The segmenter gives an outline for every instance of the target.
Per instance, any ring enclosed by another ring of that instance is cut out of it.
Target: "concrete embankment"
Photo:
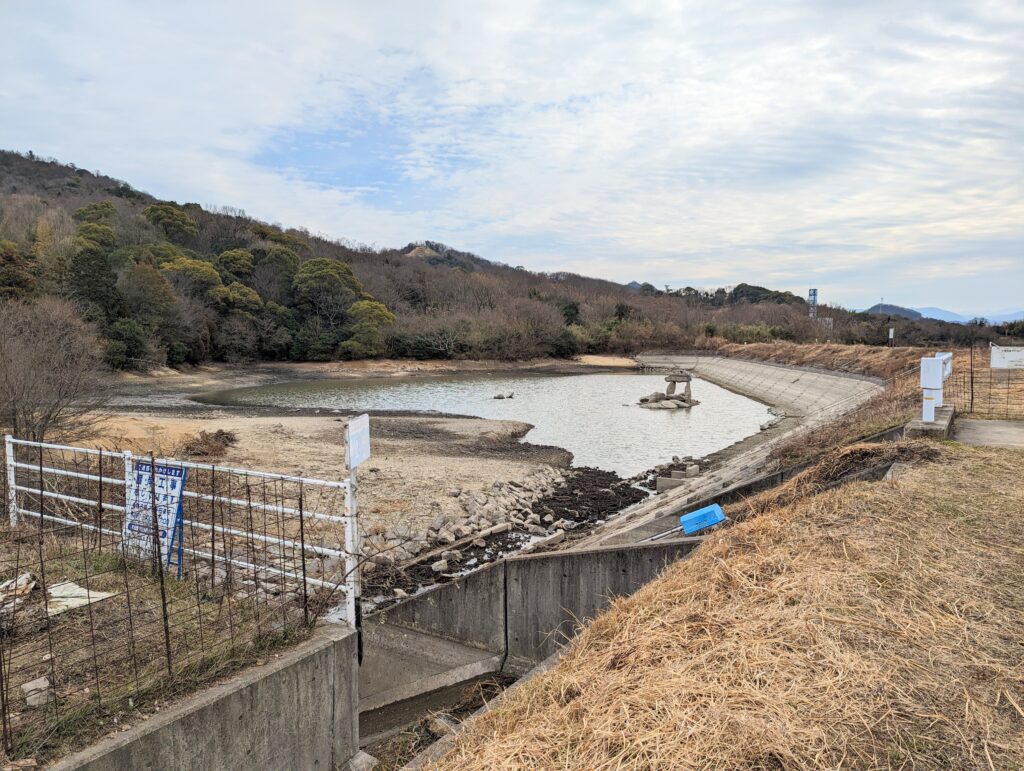
[[[569,548],[585,548],[618,543],[636,543],[677,524],[676,518],[695,504],[769,472],[769,454],[774,446],[801,431],[808,431],[854,409],[884,389],[880,380],[859,375],[698,354],[651,354],[636,357],[643,369],[668,371],[685,370],[716,384],[767,403],[787,416],[778,426],[740,444],[738,451],[722,453],[722,461],[696,478],[686,479],[678,486],[626,509],[592,534],[572,544]]]
[[[881,389],[881,381],[875,378],[847,373],[833,372],[816,368],[800,367],[698,354],[641,354],[636,359],[643,369],[666,370],[682,369],[723,387],[766,403],[794,417],[809,418],[819,417],[823,414],[842,412],[845,405],[855,406]]]
[[[701,538],[683,538],[651,545],[605,548],[586,551],[510,557],[448,583],[365,619],[365,653],[360,675],[360,708],[364,714],[421,694],[458,683],[487,672],[501,671],[522,674],[557,651],[587,619],[593,618],[615,598],[630,595],[660,573],[666,565],[689,554],[701,542]]]

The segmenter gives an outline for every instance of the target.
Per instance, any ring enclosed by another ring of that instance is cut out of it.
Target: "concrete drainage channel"
[[[422,716],[422,710],[412,715],[404,704],[489,674],[502,673],[520,676],[557,652],[585,620],[593,618],[616,596],[628,596],[658,575],[668,564],[689,554],[704,539],[697,537],[646,544],[509,557],[370,616],[364,620],[364,658],[359,674],[359,711],[364,747],[381,736]]]

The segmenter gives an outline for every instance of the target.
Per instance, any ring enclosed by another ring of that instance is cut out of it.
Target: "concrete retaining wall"
[[[548,657],[574,633],[577,625],[607,607],[612,597],[627,596],[657,576],[667,564],[689,554],[703,539],[691,538],[662,543],[604,547],[586,551],[528,555],[509,558],[374,615],[378,621],[428,633],[497,653],[507,653],[506,668],[521,672]]]
[[[688,538],[661,544],[605,547],[583,552],[562,552],[509,559],[507,568],[508,662],[516,669],[529,668],[552,655],[574,635],[579,624],[594,617],[609,604],[612,598],[629,595],[656,577],[668,564],[685,556],[701,542],[701,538]]]
[[[330,625],[319,628],[311,639],[286,651],[271,663],[245,671],[227,681],[181,701],[132,728],[101,741],[51,767],[60,770],[111,771],[123,769],[189,770],[194,769],[322,769],[326,771],[344,767],[358,751],[358,678],[355,631],[346,625]]]
[[[501,560],[449,583],[437,587],[379,613],[374,615],[377,620],[440,636],[492,652],[503,652],[505,645],[505,566],[508,560]]]

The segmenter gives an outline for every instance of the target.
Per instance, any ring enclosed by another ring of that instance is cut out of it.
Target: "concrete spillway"
[[[701,542],[701,538],[682,538],[656,544],[509,557],[373,615],[364,620],[364,657],[359,674],[360,713],[380,731],[380,712],[390,707],[400,712],[402,702],[498,671],[519,676],[549,657],[575,635],[578,626],[604,609],[614,597],[627,596],[658,575],[668,563],[686,556]]]

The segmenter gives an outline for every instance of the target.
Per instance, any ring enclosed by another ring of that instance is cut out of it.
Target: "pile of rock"
[[[472,492],[456,489],[449,490],[449,495],[458,499],[465,514],[457,517],[439,513],[429,527],[426,537],[433,543],[446,544],[508,524],[517,529],[522,529],[536,535],[547,534],[542,519],[531,511],[532,504],[555,489],[563,480],[563,473],[551,467],[545,467],[522,482],[495,482],[487,492]]]
[[[542,516],[532,512],[532,505],[560,485],[564,479],[563,472],[546,466],[520,482],[495,482],[489,490],[477,492],[453,488],[447,494],[458,501],[463,513],[455,515],[445,513],[437,503],[433,505],[434,517],[425,533],[418,533],[405,523],[388,529],[379,524],[370,525],[363,536],[364,572],[372,571],[378,566],[389,566],[406,562],[427,551],[462,542],[481,547],[485,545],[484,539],[491,535],[516,529],[538,536],[546,536],[557,531],[564,523],[550,515]],[[458,549],[445,550],[433,564],[436,572],[445,572],[463,559]]]
[[[665,393],[655,392],[640,399],[639,404],[642,408],[653,409],[674,409],[689,408],[700,403],[692,397],[691,386],[692,376],[688,373],[680,372],[667,375],[665,379],[668,384]],[[676,394],[676,387],[678,383],[685,383],[683,394]]]

